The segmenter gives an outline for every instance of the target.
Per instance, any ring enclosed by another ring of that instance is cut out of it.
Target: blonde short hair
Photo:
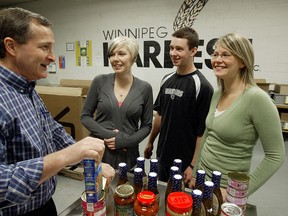
[[[110,56],[114,49],[118,47],[127,47],[127,48],[130,53],[132,57],[133,61],[136,61],[138,54],[139,50],[139,46],[137,42],[134,38],[130,38],[125,36],[122,36],[118,37],[113,40],[108,48],[108,56],[110,59]]]

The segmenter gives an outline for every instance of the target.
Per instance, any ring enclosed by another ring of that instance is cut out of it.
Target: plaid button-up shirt
[[[14,215],[23,214],[40,207],[51,198],[56,186],[56,175],[39,186],[39,181],[42,175],[44,156],[56,151],[62,149],[75,142],[71,136],[65,132],[64,128],[53,119],[43,102],[35,90],[35,82],[28,82],[25,78],[14,73],[0,66],[0,215]]]

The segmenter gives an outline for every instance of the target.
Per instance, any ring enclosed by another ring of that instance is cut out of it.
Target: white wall
[[[157,58],[163,67],[164,61],[164,41],[169,41],[173,32],[173,22],[183,2],[179,0],[108,0],[39,0],[34,2],[18,5],[24,8],[40,13],[50,19],[54,24],[54,30],[56,42],[55,49],[57,68],[56,74],[50,74],[48,79],[40,81],[44,83],[58,83],[61,78],[78,79],[92,79],[96,74],[113,72],[110,67],[104,67],[103,60],[103,43],[111,41],[105,39],[103,32],[115,30],[140,29],[152,28],[153,32],[137,39],[140,45],[140,57],[143,63],[143,44],[148,41],[158,42],[161,49],[160,54]],[[217,86],[213,71],[206,66],[204,62],[209,56],[206,50],[207,43],[211,40],[229,32],[238,32],[252,39],[256,55],[255,78],[264,78],[269,82],[288,83],[287,67],[288,63],[287,38],[288,0],[243,0],[239,1],[223,0],[209,0],[193,22],[192,27],[196,29],[204,43],[199,49],[201,56],[195,58],[195,62],[203,63],[201,70],[210,81],[215,88]],[[92,40],[93,65],[89,67],[76,66],[75,51],[66,51],[66,43],[78,41]],[[154,89],[154,96],[158,91],[160,81],[163,75],[174,70],[170,68],[156,68],[152,61],[146,61],[146,64],[150,63],[150,67],[139,67],[135,65],[133,71],[134,75],[150,82]],[[65,55],[66,69],[58,69],[58,55]],[[160,26],[168,35],[164,37],[162,30],[158,36],[156,31]],[[188,13],[185,18],[193,17],[193,13]],[[150,52],[155,51],[151,47]]]

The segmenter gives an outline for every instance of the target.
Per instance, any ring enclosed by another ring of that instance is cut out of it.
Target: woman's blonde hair
[[[229,33],[224,36],[220,37],[215,43],[215,47],[220,46],[226,49],[239,59],[239,60],[243,62],[244,66],[241,70],[240,72],[240,76],[242,77],[244,83],[246,84],[255,86],[256,84],[254,80],[254,53],[252,45],[250,41],[245,37],[239,34],[235,33]],[[218,84],[221,88],[223,92],[225,89],[224,84],[222,79],[218,78],[217,79]]]
[[[136,61],[138,54],[139,50],[139,46],[137,42],[134,38],[130,38],[125,36],[121,36],[119,37],[118,37],[113,40],[108,48],[108,56],[109,58],[111,54],[115,48],[120,47],[127,47],[127,48],[131,55],[134,62]]]

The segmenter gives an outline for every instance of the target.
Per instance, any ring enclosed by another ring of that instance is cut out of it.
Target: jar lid
[[[189,195],[183,192],[173,192],[169,194],[167,198],[167,205],[170,210],[176,213],[181,214],[188,212],[192,209],[193,200],[192,199]]]
[[[117,195],[118,196],[122,198],[125,198],[131,196],[134,192],[134,188],[129,184],[121,184],[123,185],[118,185],[120,186],[116,187],[115,192]]]
[[[139,193],[138,192],[137,198],[138,202],[139,202],[144,205],[149,205],[155,202],[156,200],[156,196],[153,192],[149,191],[143,191]]]

